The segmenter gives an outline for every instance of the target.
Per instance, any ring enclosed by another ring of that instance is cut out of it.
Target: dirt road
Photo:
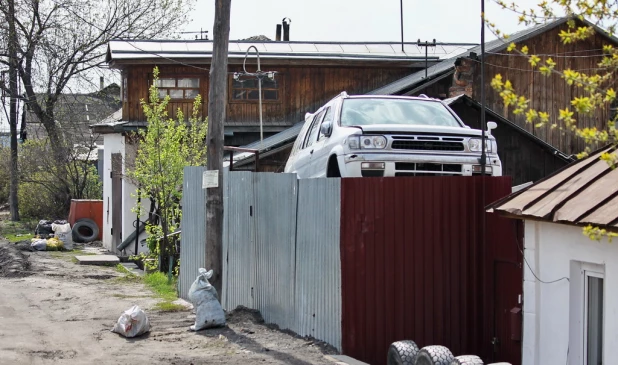
[[[310,341],[292,336],[260,324],[257,314],[246,311],[235,311],[228,316],[228,327],[197,332],[187,331],[195,317],[190,311],[172,312],[158,312],[152,309],[158,300],[142,283],[122,281],[123,274],[112,268],[83,266],[73,263],[70,255],[51,252],[17,252],[12,244],[0,242],[0,364],[233,364],[334,364],[323,355],[332,351]],[[151,333],[136,339],[126,339],[110,331],[121,313],[135,304],[146,310],[152,325]]]

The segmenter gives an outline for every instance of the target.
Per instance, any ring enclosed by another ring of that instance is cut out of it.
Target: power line
[[[124,41],[134,48],[145,53],[154,55],[155,56],[169,61],[173,63],[179,64],[188,67],[190,67],[204,71],[210,71],[210,69],[205,68],[189,64],[169,58],[156,53],[151,51],[147,51],[137,46],[130,41],[126,40]]]
[[[547,57],[564,58],[593,58],[607,56],[607,54],[580,55],[552,54],[534,54],[537,56]],[[525,55],[514,53],[509,53],[489,52],[485,52],[488,54],[502,56],[526,57],[528,57],[529,56]],[[599,50],[594,50],[597,51]]]

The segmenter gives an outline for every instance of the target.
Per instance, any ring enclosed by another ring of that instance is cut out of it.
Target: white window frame
[[[605,269],[604,265],[590,263],[577,261],[571,261],[570,290],[570,314],[569,357],[568,364],[575,365],[587,365],[587,349],[588,293],[588,276],[603,278],[603,318],[605,318],[606,286],[605,273]],[[605,335],[603,332],[603,353],[605,353]]]
[[[583,283],[583,301],[584,299],[583,307],[584,309],[582,315],[583,320],[582,335],[583,333],[582,350],[583,356],[582,360],[584,365],[597,365],[595,364],[588,364],[587,360],[588,358],[588,319],[589,287],[589,278],[592,277],[603,279],[603,288],[602,286],[603,299],[602,308],[605,313],[605,279],[603,271],[597,268],[589,267],[591,265],[583,265],[582,275]],[[602,336],[602,340],[604,343],[604,336]],[[605,314],[603,312],[603,318],[605,318]],[[603,358],[603,353],[601,353],[601,357]],[[602,346],[603,350],[606,347]]]

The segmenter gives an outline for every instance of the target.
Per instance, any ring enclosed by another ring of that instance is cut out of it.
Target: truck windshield
[[[365,98],[357,99],[346,99],[343,103],[341,115],[341,126],[355,126],[383,124],[416,125],[426,125],[456,127],[462,127],[458,121],[441,102],[409,99],[399,99],[377,98],[373,99]]]

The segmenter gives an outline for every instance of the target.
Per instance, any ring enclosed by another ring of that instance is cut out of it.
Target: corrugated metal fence
[[[341,275],[339,239],[340,231],[340,183],[339,179],[299,180],[291,174],[254,173],[248,172],[231,172],[226,175],[224,205],[225,216],[224,243],[224,285],[222,303],[226,310],[231,310],[240,305],[259,310],[266,321],[304,336],[309,335],[340,348],[341,338]]]
[[[206,234],[205,221],[205,208],[206,196],[205,191],[202,187],[202,178],[205,167],[184,167],[183,192],[182,204],[183,214],[181,222],[182,234],[181,239],[180,262],[181,261],[178,285],[179,294],[181,298],[188,300],[188,294],[190,287],[198,274],[198,269],[205,266],[205,238]]]
[[[410,178],[342,179],[341,231],[343,308],[342,328],[344,353],[367,363],[381,365],[386,363],[387,350],[392,342],[406,339],[415,341],[419,347],[430,345],[445,345],[456,355],[477,354],[485,360],[517,362],[516,349],[521,344],[510,337],[500,337],[500,333],[510,333],[507,321],[496,322],[517,305],[517,294],[522,292],[521,259],[517,257],[516,221],[484,213],[482,197],[483,186],[481,177],[414,177]],[[486,178],[485,195],[487,204],[511,193],[510,177]],[[507,261],[512,262],[513,271],[499,277],[494,270],[496,263]],[[486,233],[482,231],[481,218],[483,214],[488,215]],[[500,342],[499,348],[491,345],[494,335]],[[510,301],[497,300],[505,295]]]

